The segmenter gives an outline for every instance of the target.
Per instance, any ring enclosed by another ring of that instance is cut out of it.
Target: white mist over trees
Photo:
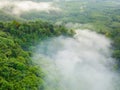
[[[49,39],[40,44],[37,49],[34,56],[33,57],[33,62],[37,63],[39,65],[44,69],[45,69],[48,76],[45,77],[46,82],[46,90],[118,90],[118,87],[115,86],[118,84],[116,81],[118,79],[116,73],[112,72],[112,69],[114,65],[114,61],[112,57],[111,56],[111,41],[105,37],[101,35],[91,31],[87,30],[77,30],[76,32],[77,34],[72,38],[65,37],[63,36],[51,39]],[[43,59],[43,61],[40,60]],[[46,63],[46,64],[43,63],[47,62]]]
[[[53,6],[53,3],[51,2],[41,2],[27,1],[14,1],[16,0],[12,1],[8,0],[9,1],[6,0],[4,1],[0,1],[0,9],[2,9],[6,12],[17,15],[19,15],[23,13],[29,12],[33,10],[43,12],[48,12],[49,14],[49,11],[59,11],[61,10],[57,7]]]
[[[1,63],[0,72],[0,90],[18,90],[16,89],[25,90],[120,90],[120,43],[120,0],[0,0],[0,54],[0,65]],[[75,34],[74,29],[78,29]]]

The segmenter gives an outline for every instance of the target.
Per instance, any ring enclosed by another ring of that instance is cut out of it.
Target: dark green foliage
[[[61,26],[53,26],[53,25],[46,22],[39,21],[31,22],[20,23],[15,21],[9,23],[5,23],[4,26],[4,32],[10,33],[14,38],[17,43],[22,46],[22,48],[26,49],[27,50],[29,46],[31,46],[37,44],[37,42],[46,38],[56,36],[62,34],[66,35],[70,35],[71,33],[72,32],[68,32],[66,28],[65,30],[65,27]]]
[[[29,56],[28,52],[24,51],[21,47],[21,46],[16,43],[15,42],[13,38],[5,32],[4,33],[1,29],[0,34],[0,90],[25,90],[23,89],[28,90],[35,90],[32,88],[36,88],[39,86],[37,86],[40,81],[41,85],[43,82],[42,78],[41,80],[39,79],[43,77],[42,75],[41,77],[41,73],[38,77],[38,74],[37,76],[34,70],[37,70],[35,69],[32,70],[33,67],[34,69],[34,65],[31,64],[30,56]],[[24,85],[24,86],[21,85],[25,84]],[[43,71],[38,71],[41,72]],[[42,85],[41,87],[43,87]]]

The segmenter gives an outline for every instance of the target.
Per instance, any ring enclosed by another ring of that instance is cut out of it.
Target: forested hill
[[[62,26],[53,26],[53,25],[46,22],[39,21],[33,22],[27,22],[21,23],[16,21],[12,21],[10,22],[2,23],[1,21],[0,26],[0,90],[43,90],[44,88],[44,81],[43,79],[44,75],[44,71],[39,68],[38,68],[32,63],[31,58],[32,53],[31,51],[34,47],[35,43],[36,45],[39,40],[40,43],[40,41],[49,37],[57,36],[61,35],[65,35],[69,36],[73,34],[73,32],[68,30]]]

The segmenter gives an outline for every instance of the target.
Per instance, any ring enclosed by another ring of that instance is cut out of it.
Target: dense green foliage
[[[28,52],[24,51],[19,44],[15,42],[13,38],[10,34],[2,31],[0,31],[0,90],[18,90],[19,87],[19,90],[25,90],[23,89],[31,90],[35,90],[36,86],[37,88],[37,83],[41,83],[42,84],[43,82],[41,78],[38,77],[43,77],[42,72],[40,72],[40,73],[35,70],[37,70],[36,67],[34,67],[31,63],[30,57]],[[39,88],[43,88],[43,86],[42,86]]]
[[[44,71],[40,70],[40,68],[38,69],[32,62],[30,56],[31,58],[31,47],[35,45],[37,42],[49,37],[57,36],[62,34],[67,35],[72,35],[72,33],[67,31],[68,30],[61,26],[53,26],[53,25],[46,22],[39,21],[33,22],[28,22],[22,23],[14,21],[12,22],[2,23],[1,21],[0,26],[0,90],[43,90],[44,88],[44,81],[43,79],[44,75]]]

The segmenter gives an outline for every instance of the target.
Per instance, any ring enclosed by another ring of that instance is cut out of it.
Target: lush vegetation
[[[13,22],[0,23],[0,90],[43,90],[44,88],[44,81],[43,79],[44,75],[44,71],[41,70],[41,68],[38,68],[32,63],[31,58],[31,54],[32,54],[31,50],[32,50],[34,45],[38,43],[37,42],[49,37],[57,36],[62,34],[67,35],[71,35],[73,34],[69,31],[68,33],[67,29],[61,26],[53,26],[53,25],[46,22],[39,21],[33,22],[26,22],[22,23],[15,21],[11,21]]]

